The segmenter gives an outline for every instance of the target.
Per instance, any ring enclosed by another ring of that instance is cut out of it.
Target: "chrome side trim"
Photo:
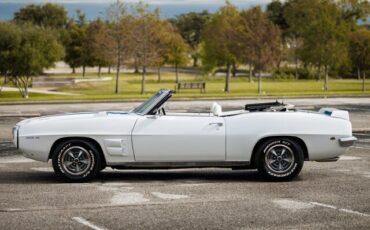
[[[165,169],[188,168],[199,168],[214,167],[227,168],[240,167],[244,167],[248,168],[250,166],[250,162],[246,161],[223,161],[209,162],[203,161],[205,162],[133,162],[111,163],[107,165],[110,166],[114,168],[123,169]]]
[[[353,145],[354,145],[354,144],[357,140],[357,138],[353,136],[351,137],[340,138],[339,141],[340,146],[345,147],[349,147]]]

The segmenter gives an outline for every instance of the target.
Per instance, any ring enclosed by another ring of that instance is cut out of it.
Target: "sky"
[[[0,20],[9,20],[13,18],[15,12],[16,12],[21,8],[28,4],[41,4],[49,2],[53,3],[62,4],[68,12],[69,16],[74,17],[77,9],[83,10],[89,20],[93,20],[98,17],[102,17],[105,9],[112,3],[116,2],[118,0],[0,0]],[[170,18],[183,13],[192,12],[199,12],[203,10],[207,10],[210,12],[215,12],[221,6],[225,4],[225,0],[144,0],[143,2],[147,3],[151,9],[160,8],[161,16],[165,18]],[[268,4],[271,0],[230,0],[231,3],[241,8],[247,8],[251,6],[259,5],[263,6]],[[126,3],[136,3],[141,0],[121,0]]]

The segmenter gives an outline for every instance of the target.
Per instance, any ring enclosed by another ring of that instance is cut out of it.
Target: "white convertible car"
[[[94,178],[98,172],[108,166],[117,169],[164,169],[198,167],[221,167],[237,169],[257,169],[266,178],[276,180],[289,180],[298,175],[302,168],[304,161],[335,161],[357,140],[352,135],[352,130],[347,111],[332,109],[322,109],[318,112],[300,111],[278,102],[246,105],[243,110],[223,112],[221,106],[214,102],[209,113],[170,113],[164,110],[164,104],[172,96],[172,91],[163,89],[136,108],[128,112],[104,112],[67,114],[34,118],[21,121],[13,129],[14,143],[26,157],[45,162],[51,159],[55,174],[70,181],[84,181]]]

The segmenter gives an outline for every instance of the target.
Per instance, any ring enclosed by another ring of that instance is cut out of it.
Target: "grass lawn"
[[[55,100],[87,100],[110,99],[116,100],[123,99],[142,99],[147,97],[162,88],[174,89],[175,83],[175,78],[174,73],[162,73],[162,82],[158,83],[156,74],[148,74],[145,87],[146,91],[145,95],[140,95],[141,81],[141,75],[128,73],[123,73],[120,78],[120,94],[114,94],[115,82],[114,74],[102,74],[103,77],[109,76],[113,77],[111,81],[94,82],[84,82],[60,88],[55,90],[62,92],[75,93],[80,95],[67,96],[61,95],[50,95],[35,93],[30,93],[29,99],[22,99],[18,92],[0,92],[0,101],[28,101]],[[323,89],[323,81],[309,80],[283,80],[263,79],[262,85],[263,93],[261,96],[289,96],[340,95],[370,95],[370,80],[366,85],[367,91],[362,93],[362,81],[354,80],[341,80],[333,79],[329,80],[329,91],[325,92]],[[197,76],[185,74],[180,74],[180,81],[196,82],[197,81],[206,81],[206,93],[201,94],[199,90],[183,90],[179,93],[175,94],[173,98],[205,98],[209,97],[216,98],[259,96],[257,90],[257,82],[256,78],[251,84],[246,77],[231,78],[230,89],[230,93],[223,92],[224,84],[224,77],[213,77]],[[59,74],[51,76],[55,77],[81,77],[81,74]],[[88,77],[96,76],[96,74],[87,74]]]

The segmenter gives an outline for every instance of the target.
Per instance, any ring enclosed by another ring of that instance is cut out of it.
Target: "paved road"
[[[105,170],[93,183],[77,184],[62,183],[55,178],[50,165],[29,160],[16,155],[0,158],[0,229],[150,229],[251,229],[275,229],[279,228],[290,229],[368,229],[370,225],[370,145],[360,144],[353,148],[337,163],[326,163],[306,162],[303,170],[297,181],[278,183],[265,182],[255,171],[234,171],[226,169],[203,169],[144,171],[121,171]]]

